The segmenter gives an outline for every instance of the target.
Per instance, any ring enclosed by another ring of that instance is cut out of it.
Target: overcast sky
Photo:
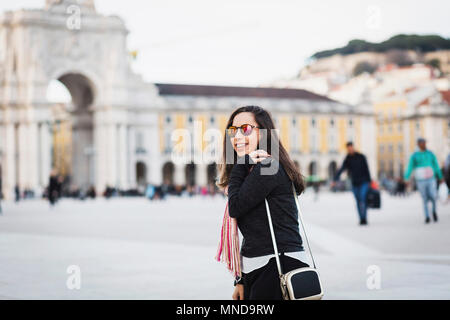
[[[97,12],[108,15],[114,14],[123,18],[129,31],[128,48],[139,52],[137,60],[133,64],[133,69],[142,74],[148,82],[162,82],[235,85],[252,85],[266,84],[276,79],[295,76],[307,58],[317,51],[345,45],[349,40],[356,38],[372,41],[382,41],[398,33],[437,34],[450,38],[450,1],[435,0],[421,1],[408,1],[404,0],[386,1],[347,0],[335,1],[247,0],[95,0]],[[19,0],[0,3],[0,10],[43,7],[46,0]]]

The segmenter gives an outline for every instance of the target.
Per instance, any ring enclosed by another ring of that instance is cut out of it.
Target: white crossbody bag
[[[298,212],[299,220],[303,230],[305,239],[310,253],[313,265],[313,268],[309,267],[298,268],[283,274],[281,267],[279,255],[273,228],[271,215],[267,199],[265,199],[266,208],[273,245],[278,270],[280,279],[280,284],[283,297],[284,300],[320,300],[324,295],[318,271],[317,272],[316,265],[311,250],[307,236],[298,202],[298,199],[293,182],[292,184],[293,192]]]

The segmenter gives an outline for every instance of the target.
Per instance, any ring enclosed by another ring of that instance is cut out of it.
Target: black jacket
[[[259,163],[254,164],[249,156],[245,155],[238,162],[245,158],[245,164],[235,164],[231,172],[228,190],[228,204],[230,216],[236,218],[239,229],[243,236],[243,242],[241,250],[241,254],[246,257],[256,257],[274,253],[264,198],[268,199],[277,245],[279,252],[291,252],[303,250],[301,237],[299,231],[298,214],[292,188],[292,183],[281,164],[272,158],[268,158]],[[273,174],[263,174],[270,168],[277,168]],[[253,171],[248,172],[253,165]]]
[[[370,174],[366,158],[363,154],[356,152],[352,155],[348,154],[344,160],[342,167],[339,169],[334,178],[336,182],[339,178],[339,177],[344,170],[348,170],[349,175],[353,186],[359,186],[366,182],[370,182],[371,180]]]

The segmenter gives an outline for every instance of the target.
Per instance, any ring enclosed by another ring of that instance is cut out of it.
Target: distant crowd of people
[[[427,149],[425,139],[421,138],[417,140],[418,150],[411,155],[404,176],[393,179],[382,178],[379,185],[394,196],[408,196],[408,184],[412,190],[418,190],[422,197],[425,222],[429,223],[432,217],[434,221],[438,222],[436,203],[438,190],[441,183],[445,182],[448,192],[447,201],[450,201],[450,153],[448,156],[442,169],[442,171],[433,152]],[[346,183],[338,179],[343,172],[347,170],[351,183],[351,189],[354,195],[361,225],[367,225],[367,198],[371,188],[372,181],[366,157],[355,150],[352,142],[347,142],[347,154],[342,165],[337,171],[330,185],[331,191],[341,191],[347,189]],[[144,196],[151,200],[164,200],[168,195],[193,197],[194,195],[209,196],[220,194],[225,197],[224,193],[212,182],[206,186],[188,185],[182,186],[173,184],[165,180],[161,185],[148,184],[141,192],[137,189],[121,190],[111,186],[107,186],[101,195],[106,198],[121,196]],[[93,200],[98,196],[94,186],[90,186],[86,191],[77,187],[63,188],[68,184],[63,176],[53,169],[50,175],[48,185],[42,197],[47,198],[51,206],[55,205],[62,196],[84,200],[88,198]],[[24,189],[22,192],[17,184],[14,189],[16,203],[22,199],[35,198],[34,190]],[[308,182],[314,191],[314,200],[318,199],[321,182],[314,179]],[[427,204],[431,202],[431,214]],[[408,180],[413,176],[412,184]],[[0,201],[0,215],[2,209]],[[1,177],[0,179],[0,191],[1,189]]]
[[[193,195],[209,196],[207,195],[214,196],[219,193],[224,196],[222,192],[220,192],[215,184],[211,183],[207,186],[188,185],[182,186],[171,184],[168,182],[166,182],[158,186],[159,185],[148,184],[146,188],[144,193],[145,197],[151,200],[164,200],[167,195],[184,196],[192,197]]]

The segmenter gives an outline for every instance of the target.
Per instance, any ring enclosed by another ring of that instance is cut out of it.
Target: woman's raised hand
[[[250,158],[256,163],[260,162],[265,159],[271,156],[271,155],[266,152],[265,150],[259,149],[254,151],[253,151],[249,153]]]

